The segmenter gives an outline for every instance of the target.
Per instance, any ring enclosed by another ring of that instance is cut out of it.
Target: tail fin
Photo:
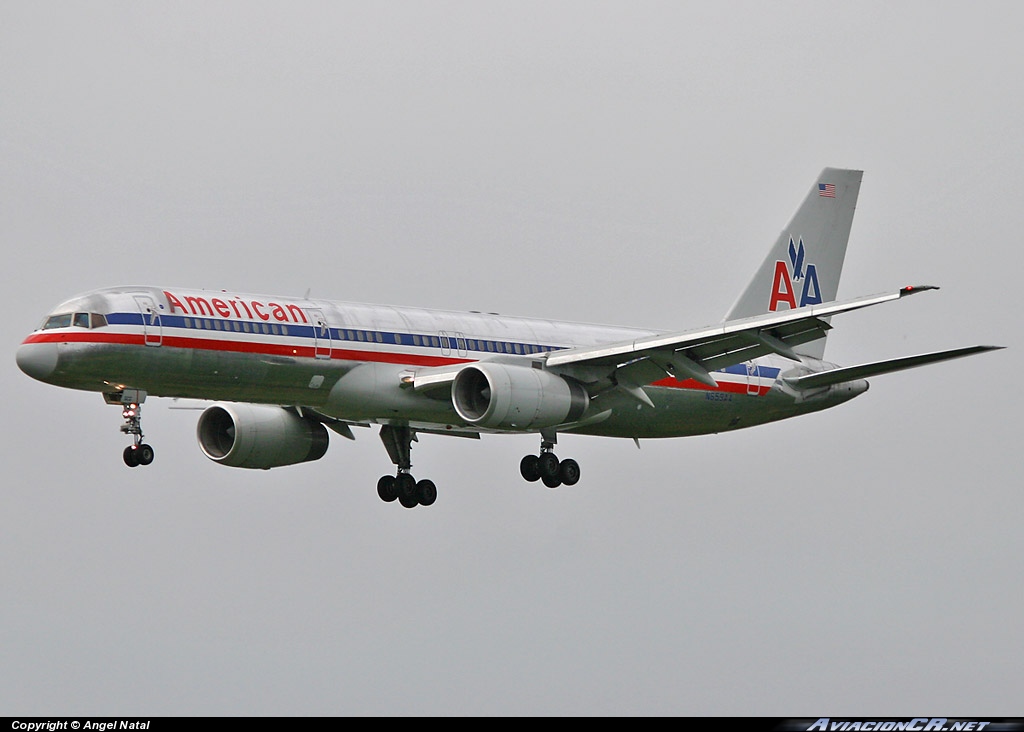
[[[862,177],[862,171],[826,168],[820,174],[801,205],[779,237],[749,284],[726,316],[726,320],[730,320],[835,300]],[[820,359],[824,353],[825,338],[796,347],[798,353]]]

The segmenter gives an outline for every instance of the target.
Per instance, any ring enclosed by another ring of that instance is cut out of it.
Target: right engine
[[[528,367],[482,362],[463,368],[457,375],[452,385],[452,401],[457,414],[468,423],[488,428],[524,431],[557,425],[579,419],[589,405],[589,397],[585,389],[578,383],[547,371]]]
[[[320,422],[302,417],[290,410],[280,407],[239,403],[218,403],[207,408],[200,417],[197,427],[197,436],[200,447],[207,457],[220,464],[233,467],[266,469],[321,459],[326,452],[329,442],[327,430]]]

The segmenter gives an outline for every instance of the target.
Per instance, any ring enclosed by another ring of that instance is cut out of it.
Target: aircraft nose
[[[18,349],[16,355],[16,361],[19,368],[26,374],[38,380],[45,380],[53,373],[57,366],[58,356],[57,343],[24,343]]]

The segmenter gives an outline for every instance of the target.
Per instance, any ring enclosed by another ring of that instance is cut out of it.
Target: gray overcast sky
[[[1011,366],[1021,352],[1021,164],[1024,151],[1019,3],[824,3],[546,2],[4,3],[0,19],[0,234],[3,244],[4,486],[0,494],[0,714],[468,714],[1019,715],[1024,662],[1019,415],[1022,407]],[[392,468],[374,430],[335,443],[321,462],[266,472],[231,470],[209,462],[194,443],[195,413],[147,403],[145,427],[158,459],[146,470],[124,468],[119,414],[99,397],[33,383],[14,366],[16,345],[58,301],[99,286],[145,283],[429,306],[677,329],[715,323],[731,304],[823,166],[866,170],[840,294],[848,298],[910,284],[941,284],[941,291],[835,319],[827,357],[845,365],[975,343],[1007,344],[1009,350],[874,379],[867,395],[834,410],[734,434],[646,443],[563,436],[558,453],[582,463],[582,483],[553,492],[518,477],[518,459],[538,446],[532,436],[469,441],[423,436],[413,453],[416,474],[439,483],[437,505],[410,511],[377,499],[375,480]]]

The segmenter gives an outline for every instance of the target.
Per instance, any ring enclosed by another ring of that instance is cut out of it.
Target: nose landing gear
[[[153,462],[155,455],[153,448],[144,442],[144,436],[141,425],[141,405],[147,395],[144,391],[136,390],[126,390],[113,394],[104,394],[106,401],[111,404],[122,404],[122,416],[126,422],[119,427],[121,432],[132,436],[134,443],[123,450],[123,460],[128,467],[146,466]]]

